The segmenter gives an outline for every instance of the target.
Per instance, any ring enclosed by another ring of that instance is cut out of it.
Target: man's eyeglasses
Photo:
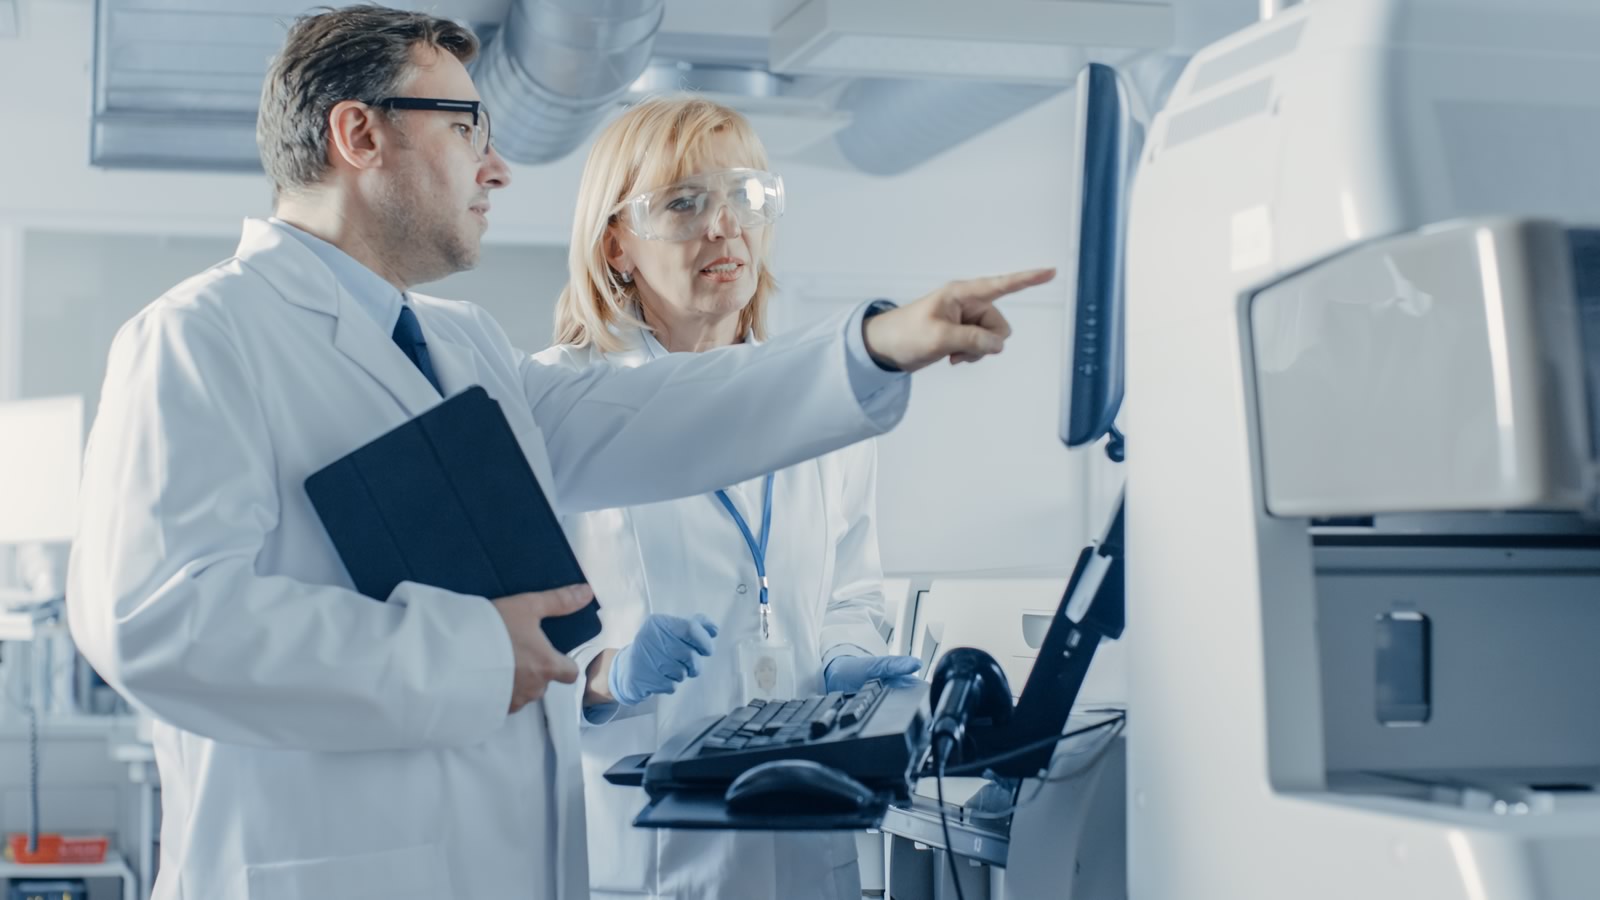
[[[472,118],[471,134],[463,133],[463,137],[469,140],[481,157],[487,157],[491,144],[491,128],[488,110],[481,101],[446,99],[406,97],[391,97],[367,102],[371,106],[395,110],[409,110],[440,111],[470,114]]]

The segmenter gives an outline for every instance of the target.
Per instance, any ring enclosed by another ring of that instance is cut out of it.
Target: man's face
[[[473,116],[468,111],[400,110],[389,129],[398,137],[385,152],[383,166],[373,172],[378,179],[374,204],[388,244],[412,284],[427,282],[476,266],[480,256],[482,235],[488,227],[489,191],[509,185],[510,173],[504,161],[492,149],[483,155],[474,144]],[[399,92],[403,96],[436,99],[476,100],[480,97],[464,66],[451,54],[429,47],[414,48],[414,74]]]

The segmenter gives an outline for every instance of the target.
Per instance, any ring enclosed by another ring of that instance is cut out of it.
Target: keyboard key
[[[791,719],[792,722],[804,723],[808,722],[812,719],[815,712],[824,699],[820,696],[808,698]]]
[[[813,739],[818,738],[826,734],[833,728],[837,714],[837,710],[833,708],[827,708],[810,721],[810,735]]]
[[[756,715],[746,725],[753,725],[757,731],[764,726],[776,716],[782,707],[776,704],[769,704]]]

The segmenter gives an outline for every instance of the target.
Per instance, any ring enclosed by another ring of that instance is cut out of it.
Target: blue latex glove
[[[824,672],[824,685],[827,692],[854,692],[860,690],[868,681],[876,679],[883,681],[888,687],[902,687],[915,684],[918,680],[915,675],[921,668],[921,660],[911,656],[839,656],[829,663]]]
[[[623,705],[636,705],[653,695],[674,693],[676,684],[698,675],[697,656],[708,657],[713,653],[713,640],[718,632],[716,625],[704,615],[696,614],[692,619],[662,614],[652,614],[645,621],[630,644],[620,650],[613,660],[608,680],[609,689],[613,697]]]

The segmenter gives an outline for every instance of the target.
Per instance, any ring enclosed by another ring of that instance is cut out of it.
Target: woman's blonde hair
[[[706,160],[719,136],[731,140],[737,165],[763,170],[768,166],[765,150],[748,121],[735,109],[695,96],[654,97],[635,105],[601,131],[589,155],[579,187],[569,251],[569,280],[559,299],[555,316],[555,339],[558,344],[594,345],[603,352],[617,352],[626,346],[612,330],[617,326],[648,327],[632,313],[636,299],[634,283],[623,283],[607,261],[603,239],[615,220],[611,212],[627,197],[687,178]],[[770,224],[753,250],[759,274],[755,294],[740,314],[738,334],[766,338],[766,302],[778,287],[768,264],[773,234]]]

